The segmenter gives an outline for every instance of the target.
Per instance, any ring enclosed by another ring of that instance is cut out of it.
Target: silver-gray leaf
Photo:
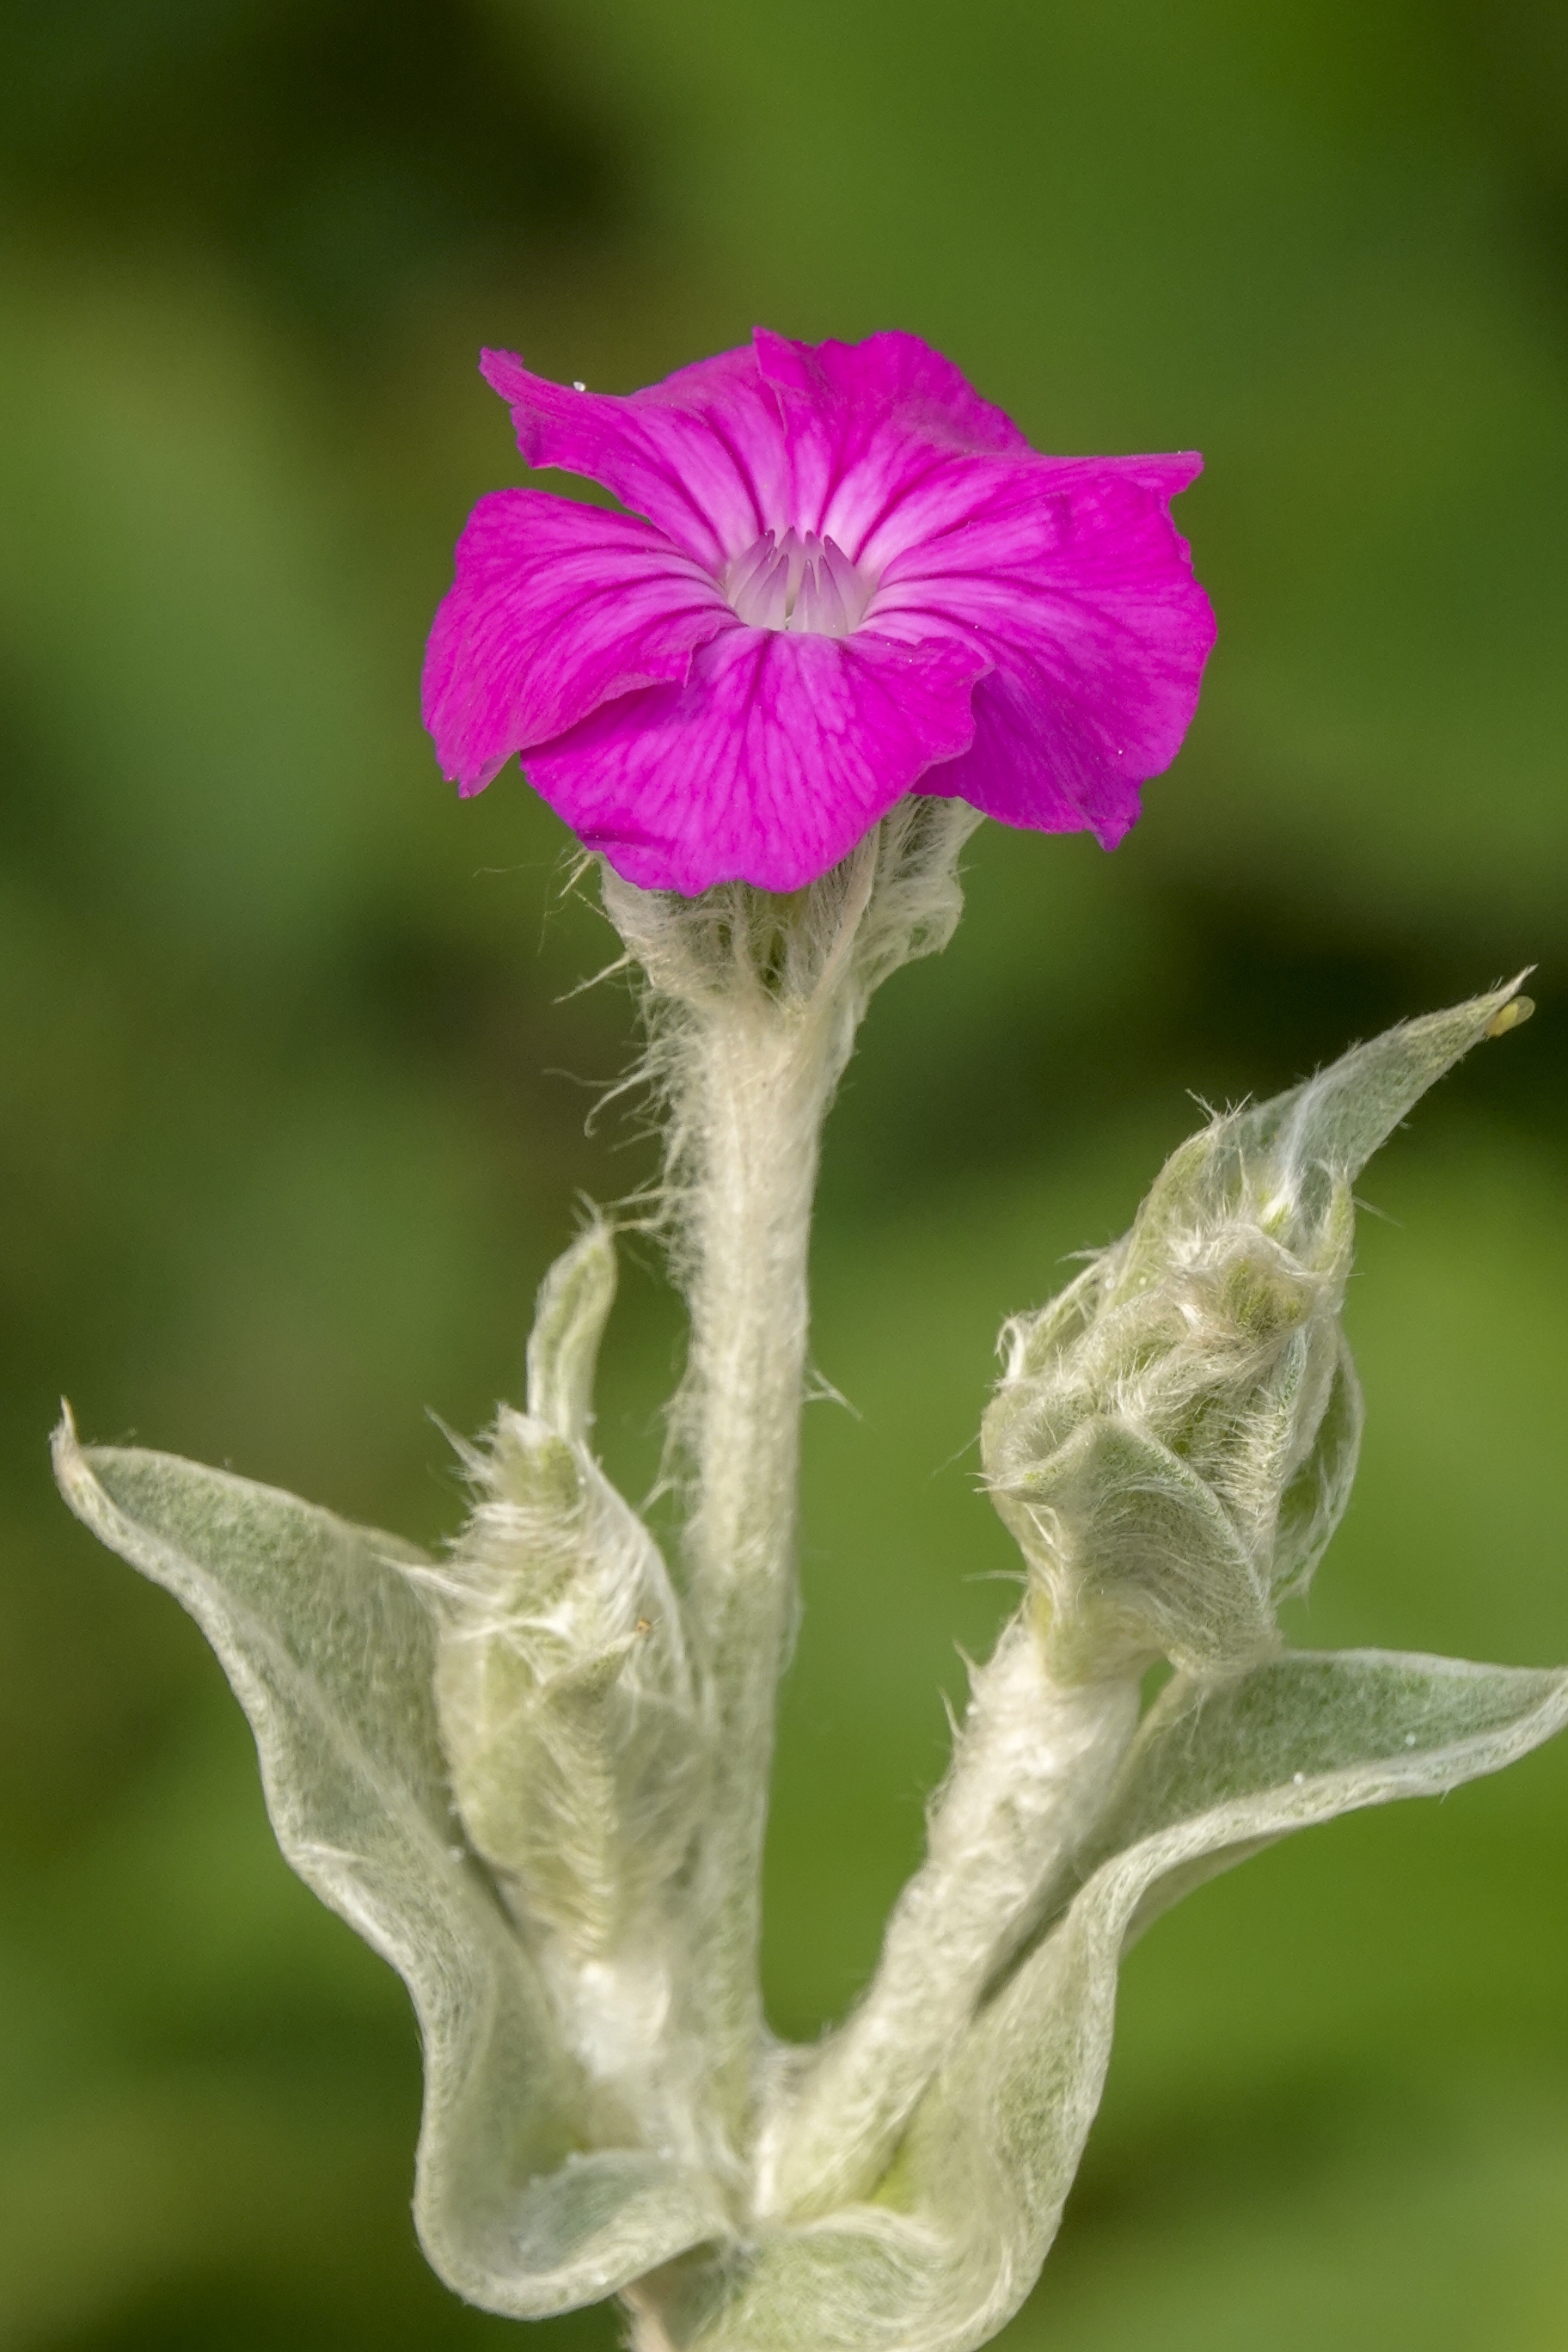
[[[283,1854],[306,1883],[395,1967],[412,1993],[426,2045],[426,2092],[416,2191],[416,2221],[432,2265],[470,2301],[518,2317],[536,2317],[596,2300],[724,2226],[709,2182],[638,2150],[580,2150],[575,2074],[562,2052],[538,1973],[454,1816],[434,1710],[435,1623],[405,1569],[429,1565],[413,1545],[355,1527],[283,1493],[167,1455],[134,1450],[79,1448],[68,1415],[55,1437],[57,1474],[67,1502],[103,1542],[183,1602],[211,1642],[256,1734],[268,1806]]]
[[[1144,1722],[1089,1853],[1059,1895],[1055,1923],[994,1994],[928,2095],[876,2200],[760,2243],[744,2263],[689,2257],[633,2297],[654,2307],[659,2341],[701,2352],[973,2352],[1024,2302],[1047,2252],[1100,2095],[1110,2046],[1118,1966],[1129,1939],[1190,1887],[1289,1831],[1363,1805],[1441,1790],[1510,1762],[1568,1722],[1568,1671],[1533,1672],[1373,1652],[1325,1655],[1289,1653],[1220,1680],[1176,1676]]]

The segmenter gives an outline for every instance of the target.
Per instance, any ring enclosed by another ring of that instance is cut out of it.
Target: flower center
[[[850,634],[863,619],[876,583],[865,579],[831,537],[798,533],[792,525],[781,537],[771,529],[729,564],[721,577],[721,589],[740,620],[750,626],[842,636]]]

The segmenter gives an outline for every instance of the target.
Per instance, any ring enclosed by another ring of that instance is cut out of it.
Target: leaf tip
[[[68,1479],[79,1473],[82,1465],[82,1454],[73,1412],[69,1400],[62,1395],[60,1402],[60,1417],[51,1434],[50,1450],[57,1480],[64,1490]]]

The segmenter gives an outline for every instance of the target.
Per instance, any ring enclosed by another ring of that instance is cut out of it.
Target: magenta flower
[[[821,875],[908,791],[956,795],[1006,823],[1052,831],[1090,830],[1110,848],[1137,817],[1139,785],[1171,763],[1191,719],[1215,624],[1168,506],[1201,467],[1198,456],[1063,459],[1043,456],[943,358],[907,333],[806,346],[758,329],[751,347],[717,355],[629,396],[597,395],[534,377],[510,354],[485,352],[484,376],[510,404],[524,460],[592,478],[633,510],[620,513],[516,488],[482,498],[458,542],[456,583],[437,614],[425,671],[425,715],[445,772],[471,795],[521,752],[531,782],[578,835],[634,883],[690,895],[727,878],[788,891]]]

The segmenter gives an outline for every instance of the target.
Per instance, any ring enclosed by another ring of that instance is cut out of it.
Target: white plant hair
[[[926,1856],[892,1908],[877,1969],[846,2020],[808,2050],[781,2045],[762,2011],[759,1889],[776,1695],[795,1615],[795,1487],[808,1339],[807,1241],[822,1125],[872,991],[900,964],[944,945],[959,913],[958,857],[975,817],[958,801],[905,801],[830,875],[786,898],[731,883],[688,901],[603,876],[605,905],[644,984],[644,1062],[667,1139],[662,1175],[637,1212],[662,1234],[689,1314],[689,1353],[668,1418],[668,1473],[679,1526],[668,1561],[593,1452],[594,1367],[616,1289],[615,1230],[595,1214],[544,1281],[528,1350],[527,1399],[461,1451],[471,1507],[442,1559],[224,1473],[136,1449],[82,1449],[68,1415],[55,1441],[61,1488],[87,1524],[198,1617],[254,1724],[271,1818],[292,1866],[401,1970],[416,2002],[426,2057],[415,2217],[432,2263],[458,2292],[493,2312],[534,2318],[619,2294],[639,2352],[971,2352],[1017,2310],[1050,2245],[1106,2074],[1121,1954],[1187,1889],[1293,1828],[1498,1769],[1568,1721],[1568,1675],[1372,1651],[1321,1654],[1287,1647],[1277,1612],[1310,1580],[1347,1501],[1363,1406],[1341,1327],[1359,1169],[1424,1091],[1475,1044],[1522,1017],[1517,983],[1387,1033],[1274,1101],[1215,1118],[1166,1163],[1128,1233],[1042,1308],[1010,1318],[982,1435],[983,1484],[1023,1554],[1023,1593],[990,1658],[974,1668],[949,1769],[929,1807]],[[1147,1708],[1144,1677],[1163,1662],[1173,1671]]]

